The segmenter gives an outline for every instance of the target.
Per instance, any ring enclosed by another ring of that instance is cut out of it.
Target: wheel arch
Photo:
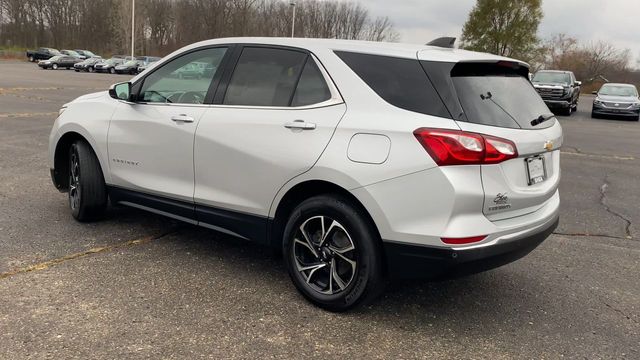
[[[283,233],[288,218],[292,211],[303,201],[314,196],[326,194],[336,194],[344,197],[350,200],[360,210],[364,217],[370,224],[372,228],[376,233],[381,246],[381,239],[379,230],[372,216],[361,201],[355,195],[345,188],[332,182],[323,180],[305,180],[293,186],[285,192],[277,204],[269,232],[269,240],[271,245],[279,249],[283,240]]]
[[[67,157],[71,146],[73,143],[79,140],[85,141],[96,155],[100,164],[100,157],[98,156],[93,144],[89,139],[78,132],[74,131],[69,131],[65,133],[58,139],[53,156],[53,162],[54,166],[52,170],[52,177],[55,185],[59,191],[64,192],[68,191],[69,185],[69,180],[67,176],[69,169],[69,165]],[[101,169],[104,169],[101,163]]]

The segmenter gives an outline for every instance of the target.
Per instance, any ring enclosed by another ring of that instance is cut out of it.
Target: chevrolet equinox
[[[128,82],[116,84],[107,91],[81,96],[61,108],[50,135],[50,163],[52,180],[59,191],[67,192],[71,214],[79,221],[98,220],[109,202],[145,210],[281,249],[292,282],[304,297],[327,310],[343,311],[376,298],[390,277],[442,278],[470,274],[501,266],[528,254],[552,232],[558,224],[561,126],[528,80],[529,66],[522,62],[493,55],[432,46],[318,39],[231,38],[198,42],[170,54]],[[181,76],[187,70],[195,76]]]

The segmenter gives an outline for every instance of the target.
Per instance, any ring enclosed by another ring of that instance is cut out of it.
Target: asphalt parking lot
[[[131,209],[111,208],[107,220],[91,224],[75,223],[67,209],[66,194],[58,193],[51,184],[47,159],[48,134],[60,105],[82,94],[105,89],[112,83],[126,80],[128,76],[38,70],[34,64],[0,61],[0,305],[0,359],[39,358],[397,358],[640,358],[640,217],[640,122],[616,120],[592,120],[589,116],[591,97],[583,96],[577,114],[560,118],[566,135],[562,158],[561,223],[556,233],[526,258],[496,270],[453,281],[439,282],[412,281],[391,284],[381,299],[372,305],[347,314],[332,314],[313,307],[297,294],[279,260],[266,249],[213,232]]]

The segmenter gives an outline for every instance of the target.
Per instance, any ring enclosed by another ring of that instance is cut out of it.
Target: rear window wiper
[[[554,117],[555,117],[555,115],[551,113],[547,114],[543,114],[530,122],[531,126],[535,126],[540,124]]]

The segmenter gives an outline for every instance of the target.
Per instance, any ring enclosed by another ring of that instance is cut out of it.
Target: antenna
[[[426,45],[430,46],[434,46],[444,48],[454,48],[454,46],[456,39],[455,37],[441,37],[436,39],[435,39],[426,44]]]

